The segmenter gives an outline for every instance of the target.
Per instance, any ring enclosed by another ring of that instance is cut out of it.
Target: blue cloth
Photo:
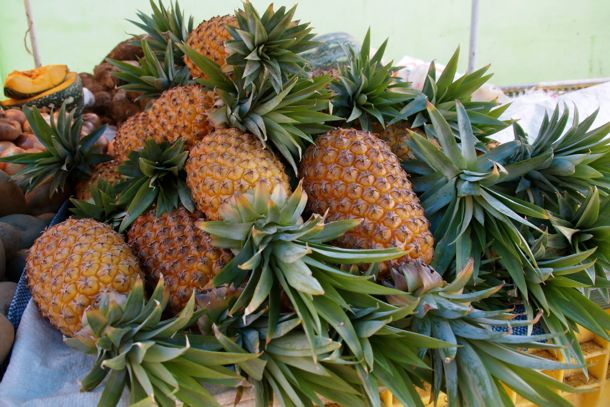
[[[26,274],[24,271],[20,277],[14,296],[9,307],[8,318],[15,328],[17,330],[23,314],[28,304],[31,297],[30,291],[27,285]],[[65,220],[69,215],[69,201],[66,201],[60,208],[54,217],[51,221],[49,226],[52,226]]]
[[[514,307],[513,314],[516,314],[514,320],[518,321],[522,321],[527,319],[527,315],[525,313],[525,307],[521,304],[519,304]],[[519,336],[527,336],[528,326],[516,326],[511,328],[511,334]],[[543,335],[547,333],[544,328],[542,323],[538,322],[532,326],[532,335]],[[505,326],[493,326],[492,329],[497,332],[508,332],[508,328]]]

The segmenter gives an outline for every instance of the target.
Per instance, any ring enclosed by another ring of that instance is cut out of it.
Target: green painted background
[[[500,85],[528,82],[590,78],[610,76],[610,0],[481,0],[480,55],[478,60],[480,65],[491,63],[495,76],[492,81]],[[317,32],[346,31],[361,38],[369,25],[372,29],[374,45],[390,36],[388,55],[397,58],[406,54],[428,60],[434,58],[441,62],[446,61],[458,44],[463,49],[462,68],[465,68],[470,14],[470,0],[301,0],[297,14],[300,18],[312,22]],[[90,71],[116,43],[137,30],[124,19],[134,17],[137,9],[149,11],[148,0],[31,0],[36,21],[43,63],[67,63],[73,70]],[[0,0],[0,79],[11,70],[32,68],[33,62],[23,46],[26,24],[22,0]],[[181,0],[181,5],[199,20],[231,11],[241,3],[237,0]],[[293,5],[296,0],[276,0],[275,4]],[[252,0],[257,7],[264,7],[269,0]]]

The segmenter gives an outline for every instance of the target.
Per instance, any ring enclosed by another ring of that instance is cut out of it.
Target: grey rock
[[[0,282],[0,314],[7,315],[9,307],[16,290],[17,284],[18,283],[8,281]]]
[[[15,334],[13,325],[11,323],[4,315],[0,314],[0,364],[2,364],[11,350],[14,340],[14,334]]]
[[[12,180],[10,176],[3,171],[0,170],[0,197],[3,197],[0,200],[0,216],[15,213],[22,213],[27,211],[27,208],[24,194],[17,184]]]
[[[12,214],[4,217],[0,217],[0,223],[6,223],[12,225],[21,232],[19,249],[29,248],[40,234],[47,224],[42,220],[34,216],[25,214]]]
[[[6,263],[6,259],[4,247],[2,240],[0,240],[0,281],[2,281],[5,279]]]
[[[7,262],[6,269],[6,279],[9,281],[18,282],[21,275],[25,267],[27,257],[28,249],[22,249],[24,250],[19,250],[16,254],[11,260]]]
[[[11,259],[16,253],[20,248],[21,244],[21,240],[20,231],[12,225],[0,222],[0,239],[3,243],[5,254],[7,261]]]

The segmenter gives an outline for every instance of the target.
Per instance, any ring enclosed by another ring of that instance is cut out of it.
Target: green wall
[[[478,60],[481,65],[491,63],[495,77],[491,80],[498,85],[543,81],[592,78],[610,75],[610,1],[604,0],[481,0],[480,55]],[[397,58],[406,54],[428,60],[434,58],[441,62],[446,61],[458,44],[463,50],[462,69],[466,66],[471,0],[301,0],[297,13],[300,18],[312,22],[317,32],[346,31],[360,38],[364,35],[367,27],[371,25],[374,45],[390,36],[388,55]],[[73,70],[90,71],[116,43],[138,30],[124,19],[134,18],[136,9],[149,10],[148,0],[30,0],[34,11],[43,63],[67,63]],[[27,28],[22,0],[0,0],[0,79],[11,70],[32,68],[32,58],[25,51],[23,39]],[[231,11],[241,3],[237,0],[181,0],[181,5],[199,20]],[[293,5],[295,0],[276,0],[275,5]],[[269,0],[251,0],[257,7],[264,7]]]

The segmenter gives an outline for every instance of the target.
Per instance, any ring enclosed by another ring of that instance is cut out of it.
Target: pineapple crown
[[[325,243],[339,237],[358,224],[358,220],[345,220],[326,223],[323,216],[314,214],[305,222],[301,217],[307,201],[307,196],[300,185],[290,196],[279,185],[272,191],[260,184],[254,191],[237,197],[221,208],[222,221],[208,222],[201,221],[196,225],[211,235],[215,246],[233,250],[235,257],[215,276],[214,285],[230,284],[239,288],[245,281],[246,287],[230,310],[230,314],[241,312],[247,317],[264,307],[268,307],[270,314],[278,315],[280,307],[280,293],[284,293],[290,302],[293,309],[302,320],[304,331],[313,347],[316,336],[321,334],[324,325],[328,324],[335,329],[358,360],[364,359],[364,352],[344,307],[347,303],[343,296],[405,294],[373,283],[367,276],[357,276],[340,269],[340,265],[373,264],[400,257],[405,254],[396,248],[367,250],[338,248]],[[272,338],[278,328],[277,324],[270,324],[267,337]]]
[[[499,185],[513,180],[537,167],[543,162],[549,159],[548,155],[509,164],[505,164],[506,156],[510,157],[519,146],[518,142],[506,143],[484,154],[478,154],[476,146],[478,141],[474,135],[466,110],[458,100],[456,104],[459,133],[457,137],[441,113],[429,102],[427,109],[440,149],[424,136],[411,132],[407,144],[417,159],[403,164],[408,173],[413,174],[416,191],[422,192],[420,199],[437,243],[433,265],[442,275],[455,260],[456,269],[462,269],[470,256],[475,258],[475,277],[486,251],[491,247],[498,255],[520,290],[526,295],[527,288],[522,265],[513,260],[522,259],[535,265],[535,258],[518,226],[539,229],[532,221],[548,219],[548,213],[542,208],[504,192]]]
[[[145,99],[153,99],[157,98],[166,90],[178,86],[188,85],[192,80],[190,72],[185,66],[177,66],[174,62],[174,46],[170,43],[168,43],[161,62],[156,53],[153,52],[147,40],[143,40],[139,43],[143,51],[143,57],[139,59],[138,64],[134,66],[131,63],[108,58],[107,61],[114,66],[118,68],[118,72],[113,72],[112,76],[123,82],[119,87],[127,91],[131,92],[140,93],[136,100]]]
[[[610,217],[603,215],[610,213],[610,195],[602,198],[598,188],[592,187],[580,202],[574,201],[565,193],[559,197],[559,211],[558,216],[551,219],[553,226],[563,237],[564,246],[568,253],[578,253],[592,250],[595,261],[594,268],[587,269],[592,283],[596,283],[596,275],[607,282],[606,270],[610,270]]]
[[[91,200],[80,200],[72,198],[70,200],[73,206],[70,210],[76,218],[91,218],[103,223],[109,224],[113,229],[118,230],[125,215],[123,208],[118,203],[118,199],[119,195],[117,187],[102,179],[91,186]]]
[[[57,192],[64,192],[78,181],[90,177],[93,167],[98,164],[110,160],[109,156],[101,153],[96,143],[105,131],[106,126],[102,126],[85,136],[81,137],[83,120],[81,115],[76,115],[76,110],[67,111],[66,106],[68,102],[64,102],[56,118],[52,111],[50,115],[50,123],[46,122],[37,108],[24,108],[23,111],[34,134],[38,140],[47,150],[40,152],[19,154],[9,157],[0,158],[0,161],[26,165],[16,176],[20,184],[30,191],[39,185],[48,182],[50,183],[49,193],[52,195]]]
[[[303,23],[293,20],[296,9],[296,5],[288,10],[283,5],[276,12],[270,4],[261,17],[250,1],[244,1],[243,8],[235,12],[237,27],[228,26],[227,28],[232,38],[225,45],[228,52],[227,63],[232,67],[235,76],[242,76],[244,89],[259,88],[263,82],[270,81],[273,90],[278,94],[282,91],[289,78],[302,73],[306,61],[300,54],[315,47],[317,43],[312,40],[314,36],[308,23]]]
[[[414,96],[413,92],[408,89],[408,85],[397,80],[393,75],[398,70],[390,63],[383,65],[382,60],[387,44],[387,39],[371,57],[370,52],[370,30],[368,30],[358,55],[354,49],[348,49],[348,59],[340,68],[339,78],[331,83],[331,87],[334,93],[333,104],[333,112],[348,123],[358,120],[361,128],[371,132],[373,123],[377,122],[383,126],[389,121],[395,118],[406,101],[411,100]]]
[[[454,130],[458,131],[456,100],[461,103],[468,115],[474,135],[482,142],[488,141],[487,136],[507,127],[510,123],[499,120],[500,115],[508,108],[509,104],[500,106],[495,102],[476,102],[472,101],[473,94],[491,78],[492,74],[486,74],[490,66],[484,67],[480,69],[463,75],[456,80],[459,57],[459,47],[454,53],[437,80],[436,66],[433,60],[430,64],[421,93],[417,90],[412,100],[403,106],[393,122],[407,120],[413,129],[430,124],[431,120],[426,107],[426,102],[432,103],[441,113]]]
[[[476,406],[499,405],[512,405],[504,385],[539,405],[566,405],[565,401],[549,388],[571,392],[572,388],[533,369],[559,369],[574,368],[574,365],[548,360],[525,352],[522,348],[539,349],[554,349],[559,346],[544,343],[555,335],[541,335],[523,336],[510,334],[510,328],[518,326],[530,326],[534,321],[530,320],[518,321],[512,320],[516,315],[506,311],[484,310],[476,309],[470,304],[482,301],[498,292],[501,287],[494,287],[474,292],[464,292],[466,285],[473,277],[474,263],[471,258],[451,283],[442,282],[437,275],[433,284],[425,284],[435,272],[425,265],[419,264],[410,265],[408,269],[392,271],[393,286],[418,293],[419,301],[413,317],[411,329],[415,332],[445,341],[450,345],[436,349],[420,349],[420,358],[429,353],[433,367],[432,394],[436,400],[443,391],[447,396],[449,405],[472,405]],[[391,303],[402,304],[401,298],[390,298]],[[506,330],[502,333],[498,328]]]
[[[330,127],[324,123],[338,118],[323,111],[328,108],[330,101],[330,93],[326,88],[330,78],[322,77],[309,80],[299,76],[294,76],[285,83],[280,93],[276,93],[268,80],[255,89],[246,90],[245,79],[232,77],[223,72],[219,65],[185,45],[184,52],[206,75],[207,79],[197,79],[197,82],[216,92],[223,101],[223,105],[210,113],[209,117],[215,125],[233,127],[256,135],[265,147],[270,142],[275,149],[289,163],[295,174],[298,174],[297,164],[300,160],[304,146],[313,142],[312,136],[327,131]]]
[[[607,241],[600,240],[599,232],[603,233],[609,231],[608,222],[603,220],[595,221],[596,225],[587,230],[576,230],[566,221],[552,218],[553,227],[557,233],[531,231],[527,237],[537,260],[537,268],[533,270],[525,270],[530,297],[523,297],[528,315],[534,315],[534,308],[544,311],[542,318],[545,328],[554,335],[553,340],[562,347],[561,352],[566,360],[574,360],[584,366],[585,358],[574,332],[577,323],[609,341],[610,316],[589,298],[587,291],[596,288],[607,298],[607,290],[610,285],[602,264],[607,261],[608,247]],[[595,198],[593,192],[583,204],[586,209],[577,211],[581,214],[580,220],[595,218]]]
[[[126,212],[119,228],[120,233],[126,230],[133,221],[148,209],[154,202],[157,216],[170,211],[181,205],[191,212],[195,209],[190,193],[185,181],[186,177],[184,166],[188,156],[188,152],[184,150],[184,141],[180,139],[170,144],[166,141],[158,143],[152,140],[147,140],[142,151],[132,151],[125,162],[119,167],[119,171],[126,179],[118,184],[120,194],[118,203]]]
[[[127,20],[141,29],[147,34],[145,39],[149,44],[152,51],[160,58],[167,56],[168,48],[172,48],[173,65],[179,68],[184,66],[183,55],[177,44],[186,42],[190,33],[193,29],[193,17],[191,16],[187,19],[180,8],[178,1],[171,3],[170,8],[166,8],[161,0],[156,4],[154,0],[150,0],[150,4],[152,11],[151,16],[139,10],[137,16],[140,21]],[[136,35],[134,41],[143,48],[142,42]]]
[[[117,405],[126,386],[130,391],[130,405],[137,403],[167,405],[179,403],[217,405],[213,396],[204,388],[203,383],[212,383],[237,386],[241,378],[227,365],[246,363],[256,358],[256,354],[221,352],[199,348],[196,343],[206,342],[198,335],[186,335],[185,330],[196,321],[201,312],[194,312],[195,304],[194,294],[182,310],[172,318],[162,319],[163,312],[168,304],[169,293],[165,289],[162,276],[151,297],[146,300],[143,284],[140,279],[128,295],[106,294],[101,297],[98,307],[87,311],[84,317],[84,328],[73,338],[66,338],[65,342],[71,347],[97,357],[94,366],[81,382],[82,391],[91,391],[101,384],[104,379],[108,377],[98,405],[111,406]]]
[[[518,124],[514,123],[515,138],[523,142],[524,147],[515,159],[525,159],[548,155],[553,156],[533,171],[518,179],[518,184],[514,187],[517,194],[524,197],[541,206],[548,207],[558,210],[556,197],[558,193],[565,193],[579,202],[591,186],[597,187],[604,196],[610,194],[610,140],[607,136],[610,132],[610,122],[595,129],[590,129],[597,116],[597,111],[580,122],[578,112],[575,108],[572,124],[568,128],[569,110],[558,106],[550,116],[546,113],[540,128],[533,142],[528,143],[528,137]]]
[[[264,362],[264,366],[245,366],[241,372],[255,388],[261,405],[269,405],[273,399],[284,405],[298,405],[321,404],[320,397],[342,405],[380,405],[380,389],[386,388],[405,405],[422,405],[415,386],[424,386],[418,369],[425,371],[430,368],[416,355],[419,347],[439,348],[448,345],[443,341],[388,325],[405,323],[405,316],[412,313],[416,302],[407,307],[394,307],[368,296],[353,296],[349,298],[350,305],[348,314],[357,334],[353,339],[359,341],[365,350],[365,360],[356,359],[342,339],[333,332],[333,328],[325,325],[323,333],[315,337],[312,345],[305,333],[299,316],[286,311],[276,316],[265,309],[245,317],[240,314],[230,314],[226,311],[240,294],[237,290],[229,292],[223,287],[209,291],[198,298],[204,311],[203,324],[204,333],[213,331],[217,338],[228,352],[240,352],[261,353],[260,360]],[[269,324],[278,324],[273,337],[268,337]],[[326,310],[328,316],[336,315],[333,308],[329,306]],[[275,386],[275,382],[282,382],[283,386]]]

